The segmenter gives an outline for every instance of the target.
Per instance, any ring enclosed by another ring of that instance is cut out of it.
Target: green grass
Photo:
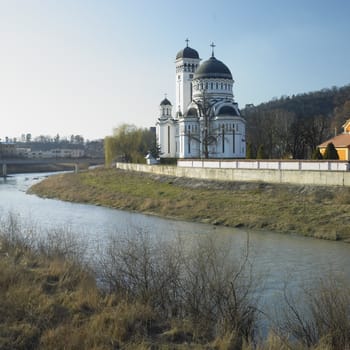
[[[319,238],[350,241],[350,189],[341,187],[320,187],[264,184],[258,183],[216,183],[207,181],[191,179],[163,177],[144,173],[130,172],[114,169],[99,169],[77,174],[62,174],[51,177],[33,186],[29,191],[40,196],[51,198],[58,198],[62,200],[100,205],[114,208],[140,212],[184,220],[218,224],[235,227],[270,230],[286,233],[295,233]]]

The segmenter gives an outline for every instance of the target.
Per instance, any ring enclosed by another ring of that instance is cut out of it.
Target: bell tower
[[[199,55],[197,51],[193,49],[188,46],[189,41],[190,40],[186,39],[186,47],[182,50],[177,53],[176,58],[176,103],[175,108],[176,118],[183,116],[186,111],[187,107],[192,100],[192,80],[194,76],[194,73],[199,65],[200,61]]]

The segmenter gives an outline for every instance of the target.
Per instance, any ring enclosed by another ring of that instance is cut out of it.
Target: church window
[[[203,90],[203,83],[200,84],[200,89]]]
[[[235,134],[234,129],[233,127],[232,138],[232,150],[234,154],[235,152]]]
[[[218,82],[216,82],[216,89],[218,89]]]
[[[170,153],[170,126],[168,126],[168,153]]]
[[[213,83],[211,81],[210,87],[212,91],[213,88]]]
[[[225,133],[224,124],[222,124],[222,153],[225,153]]]
[[[221,89],[223,89],[223,83],[221,83]]]
[[[225,82],[224,89],[227,90],[227,84]]]
[[[208,83],[206,81],[205,86],[206,91],[208,88]]]
[[[178,80],[180,80],[180,75],[178,75]]]

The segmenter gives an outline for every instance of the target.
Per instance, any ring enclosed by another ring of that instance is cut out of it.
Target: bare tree
[[[207,159],[209,158],[209,146],[212,144],[217,142],[217,136],[214,134],[210,124],[210,120],[213,115],[213,106],[215,103],[210,102],[208,98],[205,90],[203,90],[202,95],[200,100],[194,100],[194,102],[198,108],[199,114],[201,133],[200,138],[196,140],[202,144],[202,153],[204,158]]]

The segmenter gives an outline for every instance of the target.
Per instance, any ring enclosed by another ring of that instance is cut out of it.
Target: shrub
[[[136,301],[150,305],[158,316],[158,320],[168,323],[175,318],[190,323],[191,333],[194,339],[202,339],[211,340],[218,336],[234,332],[236,341],[249,340],[253,335],[258,314],[257,301],[253,295],[256,290],[256,281],[253,277],[247,249],[241,260],[236,260],[227,246],[220,245],[208,236],[197,241],[190,247],[184,247],[181,241],[171,242],[152,243],[148,234],[140,232],[135,235],[128,235],[122,238],[112,238],[105,253],[100,262],[100,271],[104,286],[122,298],[127,297],[129,301]]]
[[[324,154],[323,157],[324,159],[335,160],[339,159],[339,156],[337,151],[333,143],[331,142],[329,143],[328,143]]]
[[[312,159],[315,160],[322,160],[323,158],[323,157],[318,147],[314,150],[314,151],[312,155]]]
[[[328,277],[321,280],[312,287],[303,290],[303,309],[299,308],[297,300],[287,293],[286,288],[284,293],[286,306],[283,313],[283,319],[281,325],[280,333],[283,336],[291,335],[298,343],[307,348],[313,347],[323,349],[342,350],[350,348],[350,286],[333,277]]]
[[[262,145],[260,145],[258,149],[256,159],[265,159],[267,158],[265,152],[264,146]]]

